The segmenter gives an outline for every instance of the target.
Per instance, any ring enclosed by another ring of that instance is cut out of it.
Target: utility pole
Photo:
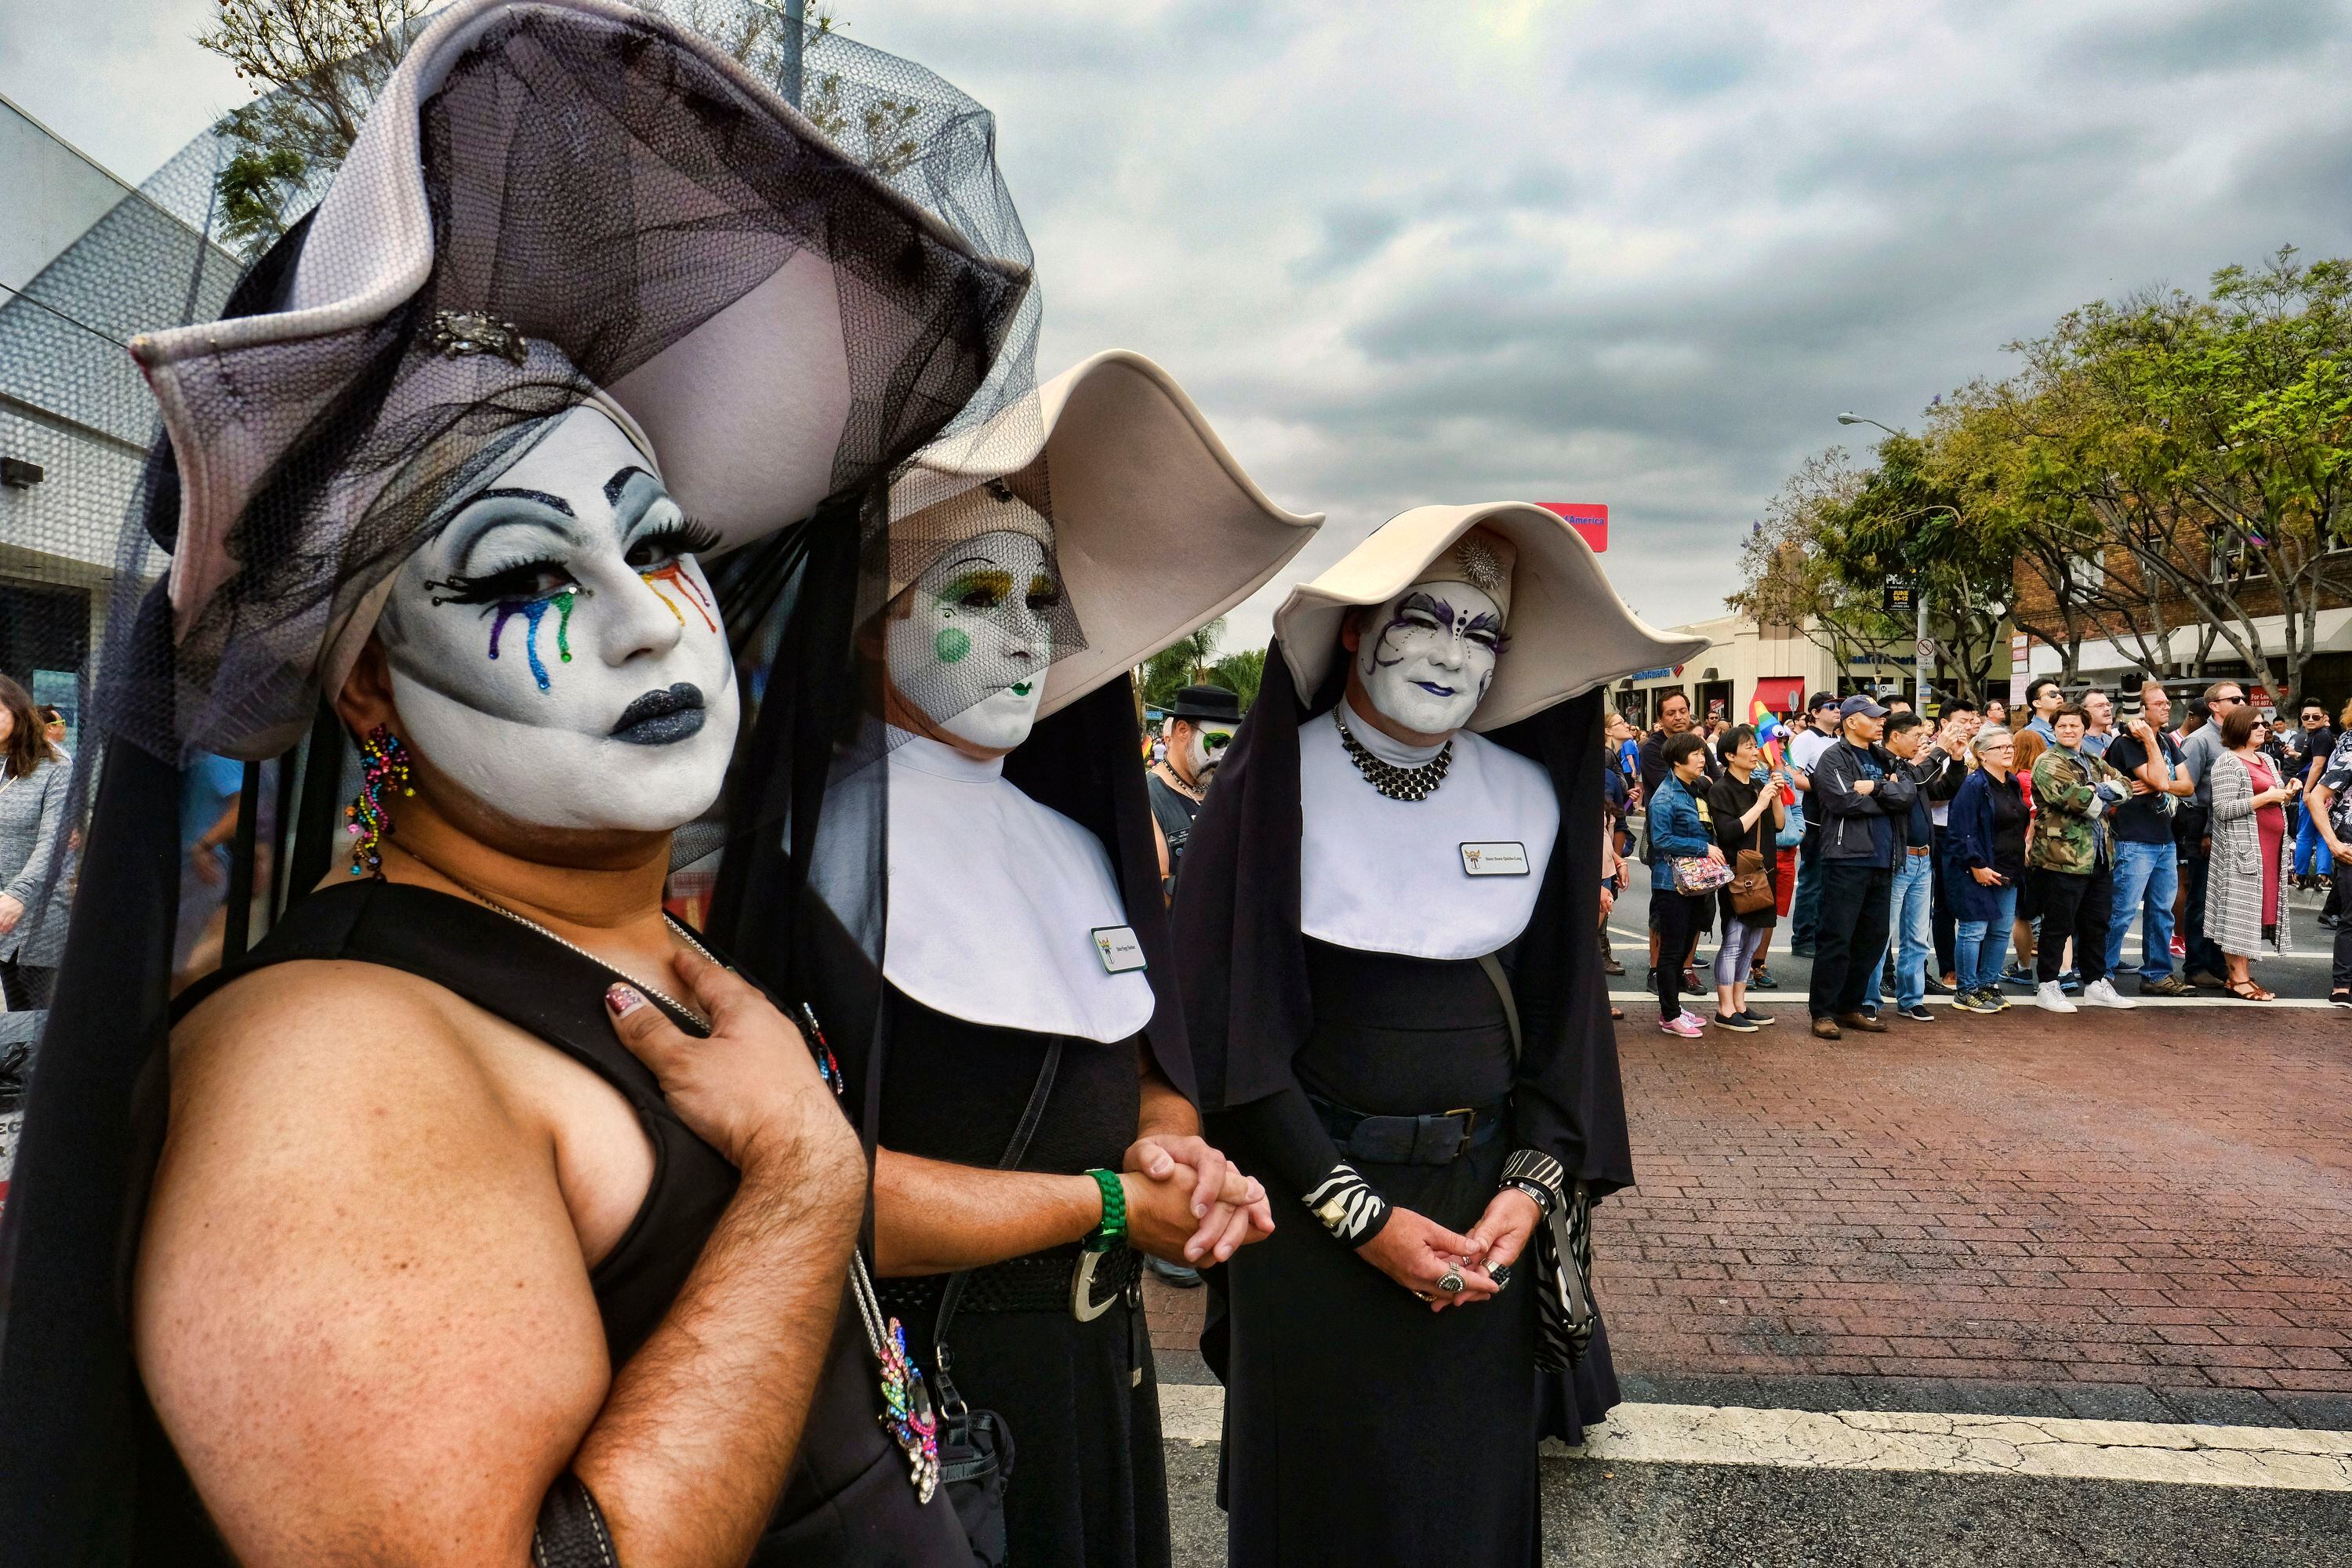
[[[782,9],[785,19],[782,42],[783,69],[782,92],[788,102],[796,110],[803,107],[803,48],[805,0],[784,0]]]

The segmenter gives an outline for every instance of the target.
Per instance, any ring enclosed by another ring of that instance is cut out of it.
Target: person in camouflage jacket
[[[2027,858],[2029,879],[2043,921],[2036,961],[2037,1005],[2053,1012],[2070,1013],[2077,1009],[2058,984],[2069,936],[2082,980],[2085,1004],[2128,1009],[2136,1005],[2117,994],[2106,974],[2107,930],[2112,910],[2114,845],[2106,811],[2099,803],[2100,786],[2108,785],[2110,802],[2124,797],[2129,783],[2116,769],[2080,750],[2086,720],[2080,707],[2068,703],[2051,717],[2056,738],[2032,767],[2032,788],[2035,815]]]
[[[2028,867],[2077,876],[2091,874],[2098,866],[2113,862],[2114,846],[2107,813],[2092,814],[2098,784],[2107,782],[2127,790],[2129,780],[2105,762],[2060,739],[2033,764],[2031,778],[2035,816],[2028,855]]]

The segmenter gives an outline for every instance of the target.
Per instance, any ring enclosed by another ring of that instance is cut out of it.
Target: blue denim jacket
[[[1705,855],[1715,845],[1700,816],[1695,798],[1679,778],[1671,773],[1659,784],[1649,804],[1648,836],[1652,865],[1670,858]]]

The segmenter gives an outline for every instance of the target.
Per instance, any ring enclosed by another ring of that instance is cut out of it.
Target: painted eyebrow
[[[485,508],[485,502],[516,501],[551,511],[570,522],[578,521],[572,508],[562,498],[531,489],[504,488],[484,490],[469,498],[449,527],[456,532],[452,546],[452,570],[461,571],[470,564],[470,556],[484,536],[499,525],[520,521],[503,513],[497,507]],[[569,538],[570,532],[562,524],[538,523]]]
[[[614,521],[616,529],[625,532],[639,521],[660,501],[669,500],[676,505],[656,476],[639,467],[630,465],[615,472],[603,486],[604,492],[614,511]],[[640,498],[634,507],[625,508],[622,502],[633,491]]]
[[[633,478],[643,478],[658,484],[654,476],[640,467],[630,465],[617,470],[602,487],[608,503],[617,506],[622,494]]]

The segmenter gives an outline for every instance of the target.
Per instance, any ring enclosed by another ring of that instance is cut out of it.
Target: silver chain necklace
[[[1423,801],[1442,785],[1450,765],[1454,742],[1449,737],[1436,755],[1427,763],[1408,768],[1390,763],[1373,754],[1352,734],[1337,707],[1331,713],[1348,758],[1378,793],[1389,799],[1410,803]]]
[[[615,975],[658,1002],[708,1029],[710,1022],[699,1010],[647,984],[551,930],[490,898],[438,867],[407,846],[387,839],[390,844],[433,871],[489,910],[541,935]],[[706,962],[719,963],[688,930],[665,910],[662,915],[669,928]]]

